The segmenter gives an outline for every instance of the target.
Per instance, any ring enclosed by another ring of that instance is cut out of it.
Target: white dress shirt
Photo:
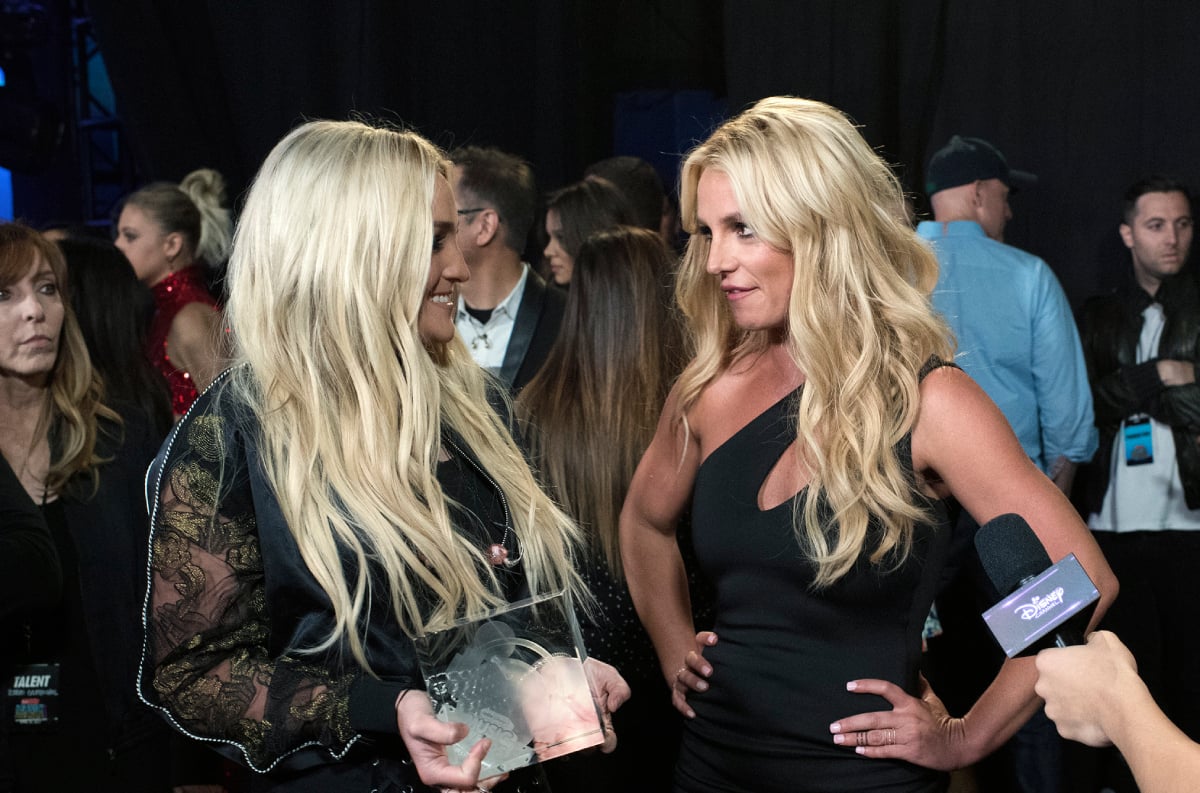
[[[456,328],[469,349],[473,359],[481,366],[496,374],[502,367],[530,269],[528,264],[524,264],[521,277],[510,293],[496,305],[486,323],[481,323],[467,311],[464,300],[460,299],[456,317]]]

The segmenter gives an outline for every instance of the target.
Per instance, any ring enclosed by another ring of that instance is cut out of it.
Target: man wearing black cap
[[[1037,180],[1032,174],[1010,169],[1003,155],[985,140],[956,136],[932,158],[927,173],[927,185],[935,220],[920,222],[917,232],[933,245],[941,270],[932,302],[957,334],[959,363],[1000,407],[1029,455],[1065,491],[1069,490],[1075,465],[1091,459],[1098,442],[1085,363],[1071,309],[1059,282],[1043,260],[1002,242],[1005,224],[1011,217],[1008,194]]]
[[[934,155],[927,170],[927,185],[935,220],[920,222],[917,233],[930,243],[939,261],[940,275],[931,301],[957,335],[957,362],[987,393],[1004,414],[1028,455],[1065,492],[1069,492],[1077,465],[1090,460],[1098,444],[1087,372],[1072,312],[1057,278],[1042,259],[1003,243],[1004,228],[1011,216],[1008,194],[1036,182],[1034,175],[1011,169],[1003,155],[986,140],[956,135]],[[945,635],[930,642],[931,679],[938,693],[973,701],[1004,658],[981,626],[979,614],[998,600],[971,549],[976,524],[965,512],[954,534],[961,571],[935,600]],[[1014,737],[1015,764],[995,765],[1002,760],[994,757],[987,775],[997,786],[980,785],[983,790],[1058,791],[1057,738],[1052,724],[1040,715]]]

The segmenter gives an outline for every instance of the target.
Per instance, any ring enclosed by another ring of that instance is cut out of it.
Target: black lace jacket
[[[223,388],[230,376],[227,372],[198,400],[165,443],[147,477],[148,503],[152,512],[149,591],[144,611],[145,640],[139,673],[139,692],[147,703],[160,709],[172,724],[194,738],[210,742],[260,772],[303,768],[340,760],[363,736],[397,735],[394,700],[403,688],[424,688],[412,640],[400,630],[386,603],[373,602],[366,633],[366,650],[377,679],[363,672],[348,652],[303,653],[294,648],[312,648],[331,633],[333,607],[304,564],[258,461],[255,418]]]

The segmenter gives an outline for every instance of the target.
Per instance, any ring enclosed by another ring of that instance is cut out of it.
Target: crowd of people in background
[[[1041,186],[984,139],[954,135],[927,167],[931,218],[917,218],[891,169],[840,111],[820,102],[774,96],[724,123],[685,157],[676,188],[639,157],[606,157],[567,184],[546,191],[520,154],[480,145],[444,152],[418,135],[354,122],[306,122],[279,141],[235,213],[220,173],[201,167],[177,184],[153,181],[122,199],[109,230],[36,230],[21,222],[0,224],[0,666],[6,685],[0,740],[0,791],[525,791],[850,791],[1085,793],[1175,790],[1163,746],[1189,758],[1200,735],[1200,640],[1187,630],[1197,597],[1189,565],[1200,550],[1200,283],[1189,265],[1192,193],[1181,181],[1156,174],[1131,185],[1113,225],[1132,255],[1128,282],[1073,313],[1049,264],[1004,242],[1012,194]],[[466,731],[434,718],[413,639],[470,617],[560,589],[574,594],[593,692],[611,734],[604,746],[480,780],[486,740],[455,764],[446,752]],[[1020,512],[1055,561],[1073,552],[1100,592],[1090,645],[1007,659],[985,630],[979,613],[1000,599],[972,550],[978,526],[1005,512]],[[1135,718],[1163,742],[1150,748],[1125,722]]]

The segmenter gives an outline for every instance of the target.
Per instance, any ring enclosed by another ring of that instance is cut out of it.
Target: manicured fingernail
[[[706,691],[709,687],[708,683],[702,680],[697,682],[696,686],[697,690],[702,691]]]
[[[841,732],[841,726],[839,722],[835,722],[830,725],[829,729],[833,733],[837,733]]]
[[[855,691],[858,686],[858,681],[851,681],[846,684],[846,689],[849,691]]]
[[[702,668],[702,672],[706,677],[711,675],[713,670],[712,670],[711,666],[706,666]]]
[[[843,744],[845,740],[845,736],[838,734],[839,735],[834,735],[833,739],[834,743],[839,745]]]
[[[855,748],[856,753],[861,755],[865,754],[865,747],[860,746]]]

